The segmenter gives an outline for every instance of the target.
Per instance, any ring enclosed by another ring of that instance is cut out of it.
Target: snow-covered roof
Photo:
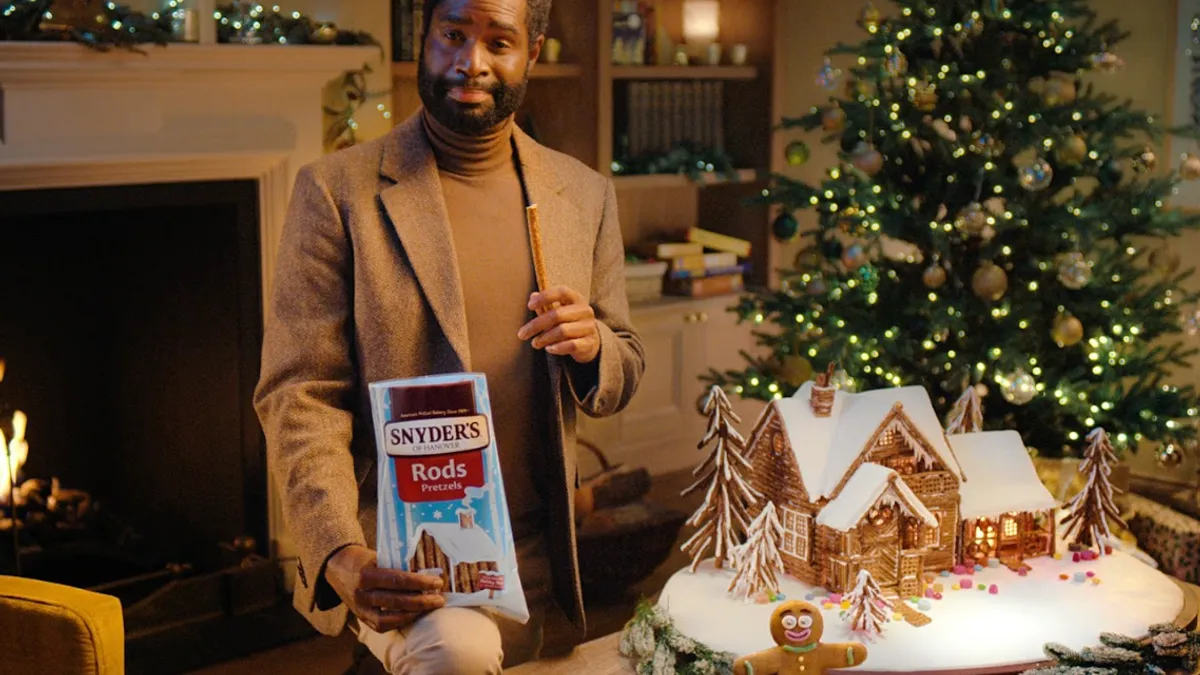
[[[960,509],[962,518],[993,517],[1010,512],[1038,511],[1056,508],[1058,505],[1040,479],[1018,432],[1011,430],[1003,430],[951,435],[949,441],[964,470],[970,475],[987,479],[964,482],[960,489],[961,502]]]
[[[964,473],[946,441],[941,423],[924,388],[916,386],[879,389],[855,394],[837,390],[830,417],[815,417],[809,404],[813,381],[803,384],[791,397],[777,400],[772,403],[780,414],[806,491],[811,499],[829,498],[863,450],[871,436],[897,403],[902,404],[904,413],[932,448],[938,459],[953,474],[962,481]]]
[[[837,498],[827,504],[818,514],[816,523],[844,532],[854,528],[874,505],[884,496],[887,502],[899,504],[904,511],[923,520],[929,527],[938,527],[938,521],[909,488],[895,471],[875,463],[863,463],[855,471]]]
[[[476,526],[465,528],[457,523],[422,523],[415,532],[409,547],[409,551],[415,551],[423,532],[428,531],[452,564],[484,562],[496,562],[502,559],[498,547],[482,529]]]

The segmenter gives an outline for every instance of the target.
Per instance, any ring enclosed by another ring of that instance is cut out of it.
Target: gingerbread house
[[[413,551],[409,569],[442,577],[444,589],[457,593],[473,593],[487,590],[486,585],[481,587],[479,578],[498,571],[498,562],[501,557],[499,548],[484,531],[475,524],[473,511],[461,508],[458,512],[458,523],[422,523],[416,530],[409,550]]]
[[[1016,431],[1006,430],[951,435],[947,438],[966,475],[984,478],[964,483],[961,487],[960,515],[962,519],[961,558],[963,562],[976,563],[995,557],[1011,565],[1016,560],[1054,554],[1055,532],[1054,512],[1058,505],[1038,476],[1021,437]]]
[[[1004,516],[1027,506],[1040,514],[1045,501],[1029,499],[1001,484],[975,493],[970,473],[957,455],[956,446],[961,445],[980,469],[981,483],[994,481],[986,451],[974,452],[992,444],[1012,449],[1010,437],[972,441],[958,439],[987,434],[966,434],[950,443],[926,391],[920,387],[902,387],[855,393],[838,391],[825,376],[801,386],[793,396],[772,401],[757,421],[746,443],[750,485],[776,505],[784,531],[781,553],[786,572],[804,582],[839,592],[850,590],[859,571],[867,568],[885,592],[907,596],[919,594],[922,572],[949,569],[963,559],[963,505],[971,506],[971,528],[995,521],[1001,529],[1008,526]],[[1002,461],[1017,461],[1033,472],[1031,459],[1009,450]],[[1035,538],[1032,519],[1019,514],[1015,520],[1029,526],[1022,537]],[[1007,475],[1026,487],[1023,472],[1012,470]],[[1006,552],[997,536],[993,553]],[[1022,555],[1036,547],[1020,546]],[[984,550],[968,546],[974,556]]]

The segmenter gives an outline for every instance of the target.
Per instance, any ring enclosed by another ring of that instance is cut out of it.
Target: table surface
[[[585,643],[566,656],[542,660],[506,670],[505,675],[546,675],[562,673],[587,672],[591,675],[633,675],[633,664],[619,653],[620,633],[613,633]],[[1175,580],[1184,590],[1184,605],[1176,621],[1177,625],[1189,629],[1194,627],[1200,607],[1200,587]],[[1036,665],[1029,664],[1013,669],[980,669],[977,674],[1020,673]]]

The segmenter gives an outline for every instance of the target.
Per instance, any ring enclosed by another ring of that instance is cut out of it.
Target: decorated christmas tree
[[[983,431],[983,412],[982,405],[978,390],[975,385],[968,385],[949,413],[945,433],[949,435],[978,432]]]
[[[782,120],[782,129],[816,132],[788,144],[785,159],[795,167],[809,162],[812,135],[839,148],[838,159],[817,185],[776,174],[761,199],[779,210],[772,230],[781,241],[800,237],[795,263],[782,272],[779,286],[742,297],[736,310],[758,333],[765,353],[747,358],[744,369],[711,373],[709,380],[745,397],[766,400],[791,395],[814,364],[837,360],[845,370],[844,382],[860,389],[905,385],[925,386],[944,416],[967,380],[990,390],[984,427],[1018,429],[1028,446],[1049,457],[1068,454],[1091,428],[1104,425],[1122,450],[1142,441],[1185,444],[1195,437],[1196,391],[1172,385],[1169,376],[1192,356],[1195,339],[1181,335],[1185,320],[1196,323],[1197,295],[1184,288],[1176,235],[1200,227],[1200,215],[1170,208],[1179,181],[1200,178],[1200,156],[1180,158],[1178,172],[1164,156],[1170,137],[1195,137],[1193,130],[1166,130],[1160,120],[1103,92],[1097,81],[1124,64],[1116,49],[1126,36],[1115,22],[1101,22],[1086,0],[896,0],[861,12],[862,42],[832,46],[824,66],[812,65],[829,100],[804,116]],[[805,211],[815,212],[804,229],[796,218]]]
[[[1110,483],[1111,464],[1117,460],[1109,438],[1103,427],[1091,432],[1087,438],[1089,443],[1078,471],[1087,477],[1085,486],[1077,493],[1065,507],[1067,514],[1062,523],[1064,527],[1064,537],[1083,547],[1096,546],[1103,555],[1105,542],[1113,536],[1109,527],[1109,518],[1126,528],[1113,501],[1114,491],[1120,492]]]
[[[735,598],[748,599],[759,593],[776,594],[780,592],[778,576],[783,573],[783,562],[779,552],[783,531],[773,503],[768,500],[760,513],[750,525],[745,543],[734,548],[731,563],[738,569],[728,589]]]
[[[690,569],[694,572],[709,549],[713,549],[716,568],[722,568],[734,547],[740,544],[749,524],[748,509],[759,497],[742,476],[751,468],[744,456],[745,441],[734,425],[740,421],[724,392],[719,387],[713,386],[703,409],[709,420],[706,434],[697,446],[701,449],[712,443],[712,450],[705,460],[693,472],[698,480],[682,492],[683,497],[702,488],[706,490],[704,501],[685,524],[698,529],[680,548],[694,558]]]
[[[850,622],[852,631],[864,633],[870,636],[878,636],[882,634],[884,624],[892,606],[884,597],[880,588],[867,569],[863,568],[859,571],[855,588],[845,599],[851,604],[841,615]]]

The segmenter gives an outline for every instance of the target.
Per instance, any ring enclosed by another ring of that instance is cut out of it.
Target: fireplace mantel
[[[368,65],[379,67],[380,52],[375,47],[276,45],[144,45],[147,55],[118,51],[102,53],[75,44],[0,42],[0,190],[9,190],[245,179],[255,180],[258,186],[263,308],[268,308],[276,253],[292,183],[299,168],[323,155],[325,118],[322,107],[326,90],[346,71]],[[290,581],[295,550],[283,524],[274,482],[268,484],[272,548]]]

